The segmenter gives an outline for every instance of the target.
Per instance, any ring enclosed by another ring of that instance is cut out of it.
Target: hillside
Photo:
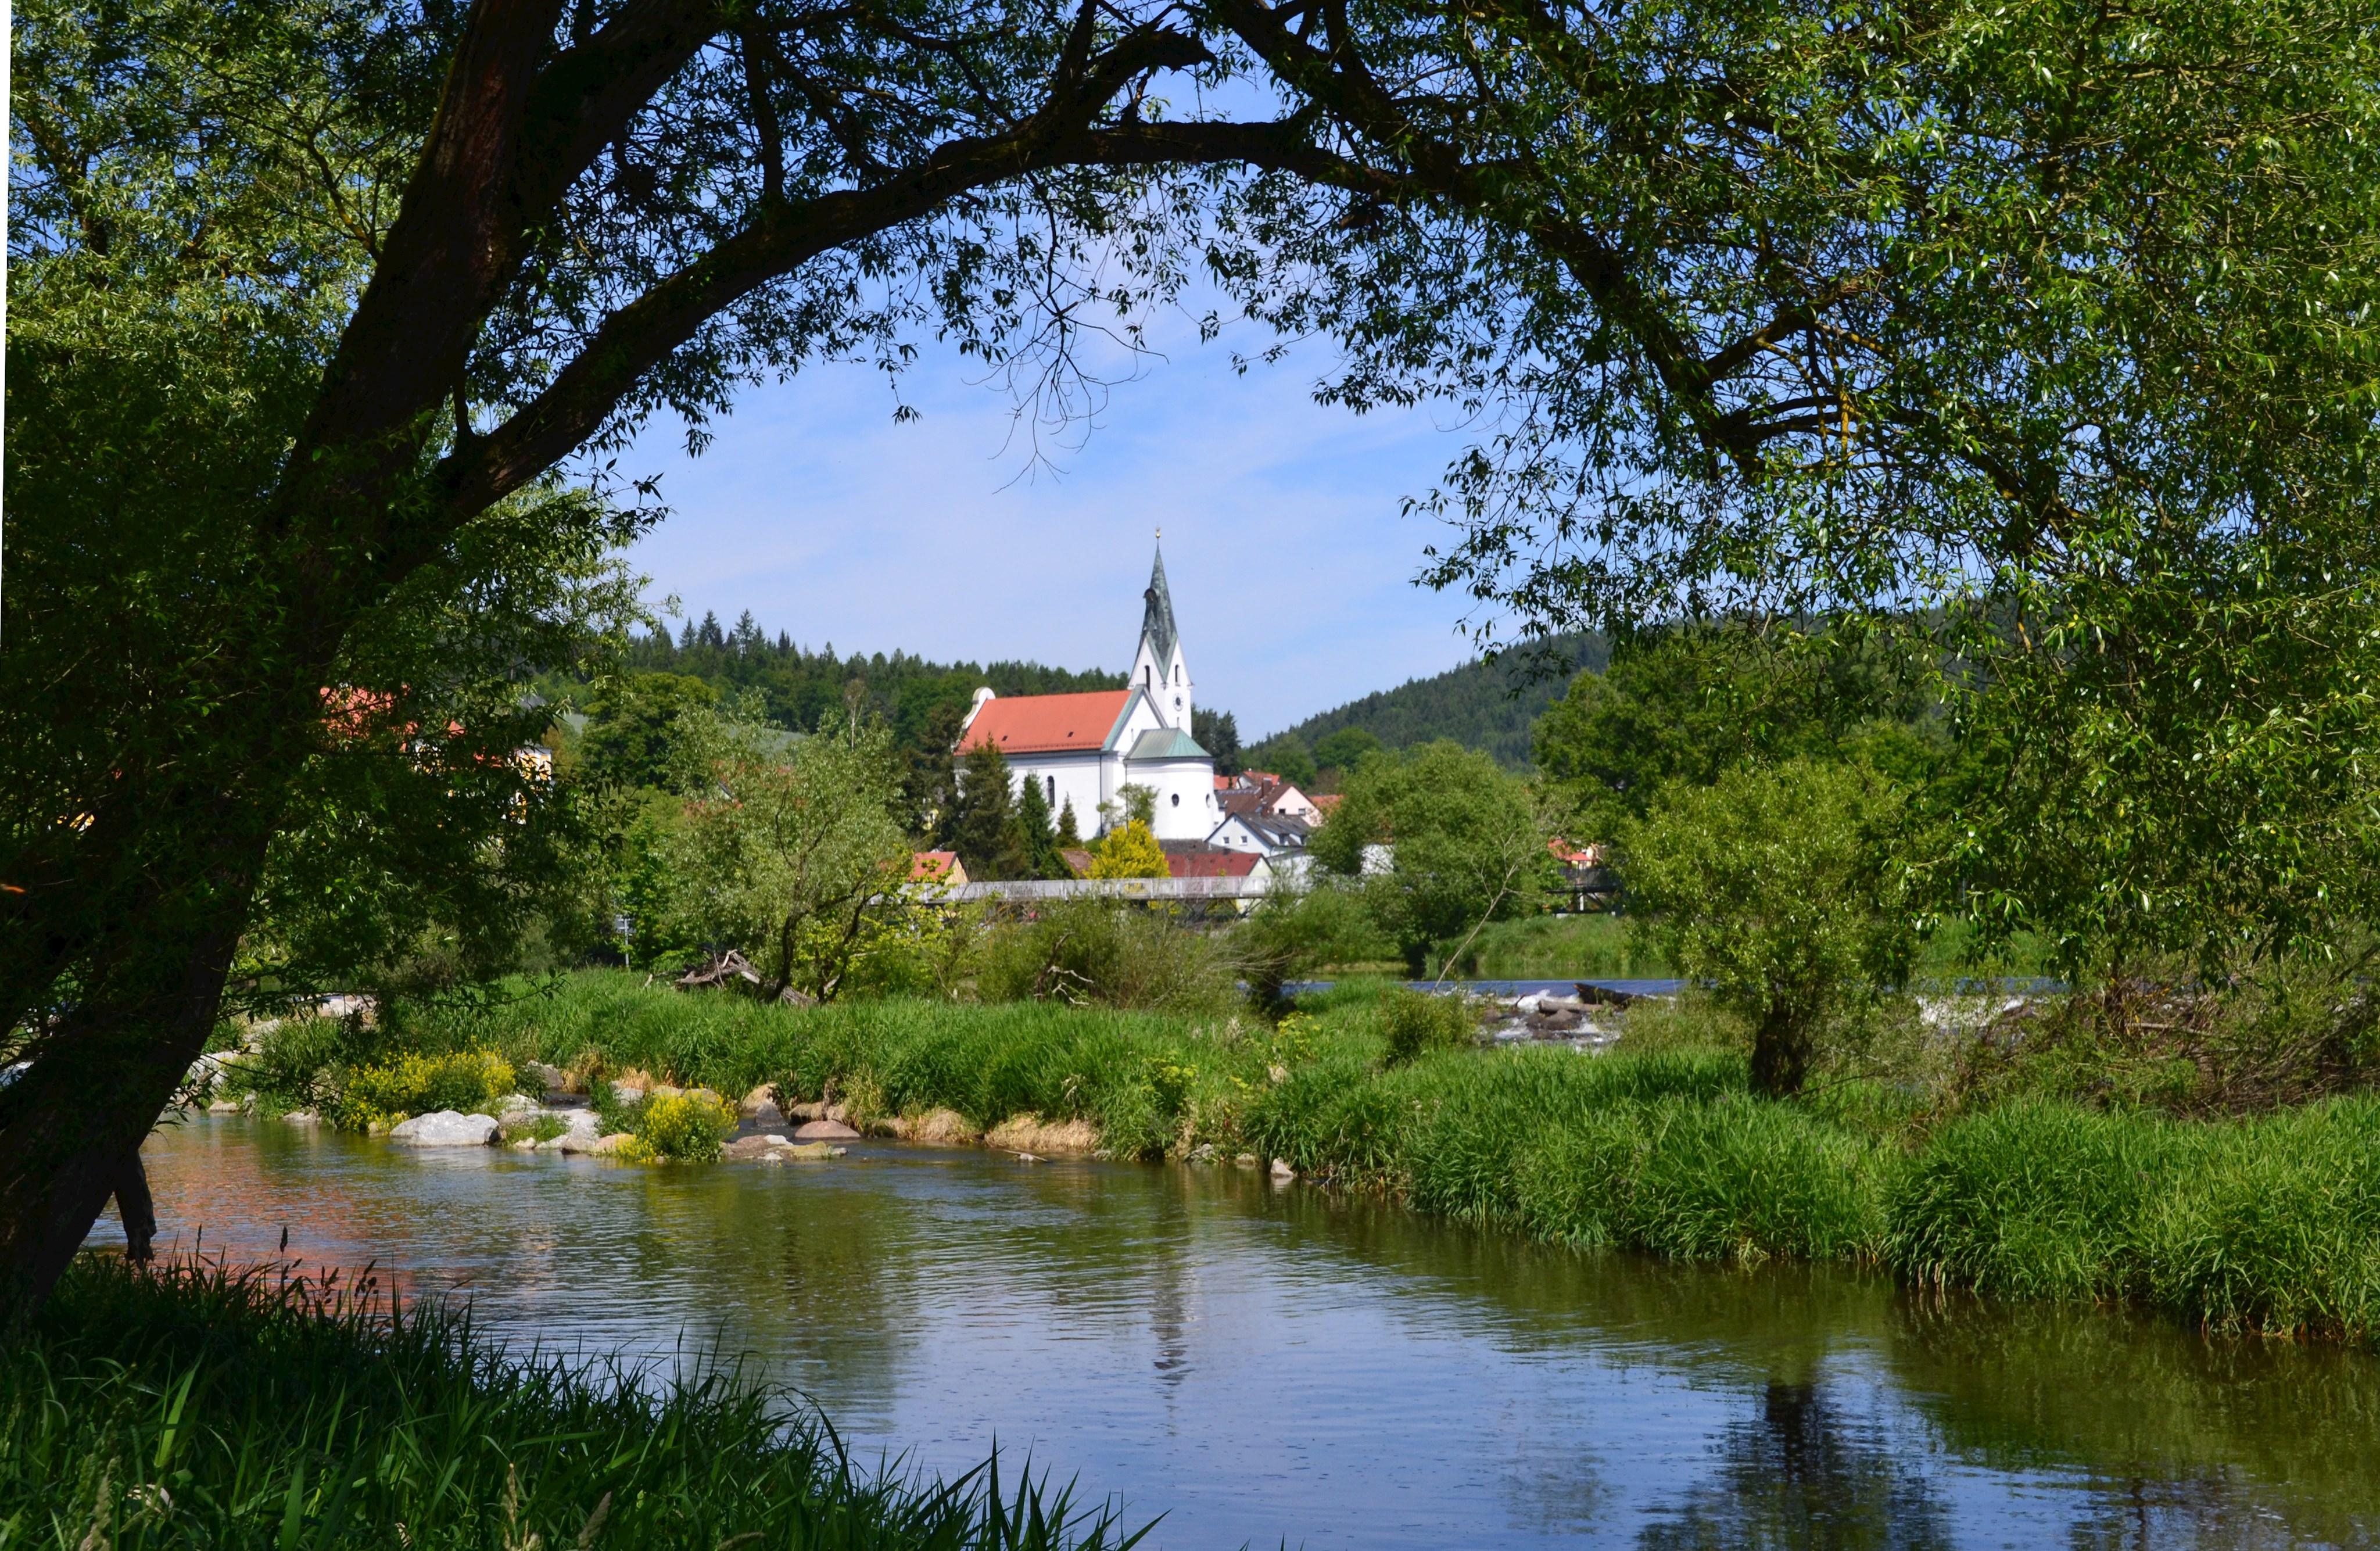
[[[1603,669],[1609,654],[1604,640],[1596,635],[1569,635],[1545,643],[1554,660],[1568,667],[1541,674],[1541,660],[1517,650],[1495,661],[1475,660],[1431,677],[1412,680],[1312,717],[1265,741],[1293,737],[1309,751],[1319,740],[1343,728],[1360,728],[1393,749],[1446,738],[1487,752],[1515,770],[1529,767],[1531,726],[1581,668]]]

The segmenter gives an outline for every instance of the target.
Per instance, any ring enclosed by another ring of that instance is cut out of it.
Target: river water
[[[1227,1169],[1016,1161],[1005,1155],[859,1144],[835,1164],[656,1169],[480,1149],[415,1150],[226,1116],[168,1129],[146,1153],[166,1236],[238,1259],[291,1259],[395,1271],[407,1295],[444,1290],[470,1299],[481,1327],[577,1354],[623,1351],[665,1363],[709,1348],[750,1354],[769,1377],[811,1395],[860,1450],[954,1474],[998,1447],[1160,1523],[1148,1544],[1170,1548],[1545,1546],[2261,1546],[2380,1544],[2380,1361],[2356,1352],[2206,1340],[2150,1317],[1912,1296],[1877,1278],[1836,1270],[1691,1268],[1536,1245],[1424,1219],[1373,1200]]]

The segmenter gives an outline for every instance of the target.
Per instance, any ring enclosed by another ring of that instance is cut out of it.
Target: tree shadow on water
[[[1779,1551],[1929,1551],[1952,1545],[1949,1515],[1921,1476],[1881,1449],[1863,1443],[1815,1385],[1773,1381],[1767,1386],[1759,1416],[1733,1424],[1718,1447],[1720,1460],[1710,1482],[1691,1489],[1665,1521],[1645,1526],[1637,1540],[1648,1551],[1698,1551],[1702,1548],[1776,1548]]]

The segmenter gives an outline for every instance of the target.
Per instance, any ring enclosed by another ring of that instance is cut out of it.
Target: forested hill
[[[989,685],[1001,696],[1071,693],[1123,687],[1125,675],[1094,670],[1078,672],[1018,661],[935,663],[901,652],[837,656],[831,642],[817,650],[795,643],[783,632],[772,641],[759,631],[747,612],[733,629],[723,629],[710,613],[698,625],[689,623],[676,642],[664,636],[634,638],[626,660],[631,671],[668,673],[699,678],[718,688],[758,688],[766,697],[770,718],[798,732],[814,730],[825,711],[841,709],[855,685],[870,709],[889,720],[902,746],[922,747],[936,709],[949,706],[963,713],[978,685]]]
[[[1445,738],[1488,752],[1511,769],[1526,769],[1530,763],[1530,735],[1534,722],[1582,667],[1602,671],[1608,657],[1607,645],[1599,636],[1581,634],[1548,639],[1544,659],[1515,650],[1494,661],[1475,660],[1429,678],[1415,679],[1312,717],[1275,736],[1295,738],[1309,751],[1323,738],[1343,728],[1361,729],[1395,749]],[[1539,675],[1547,661],[1569,665]]]

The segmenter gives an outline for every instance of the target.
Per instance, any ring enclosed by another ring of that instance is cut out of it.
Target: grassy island
[[[1610,1245],[1686,1260],[1806,1259],[1877,1265],[1912,1282],[2008,1296],[2139,1303],[2217,1330],[2370,1343],[2380,1331],[2380,1101],[2354,1095],[2226,1118],[2186,1120],[2139,1106],[2095,1105],[2022,1092],[1954,1099],[1910,1084],[1859,1078],[1817,1084],[1791,1100],[1755,1095],[1742,1050],[1624,1036],[1614,1050],[1391,1047],[1392,993],[1352,984],[1272,1025],[1245,1015],[1185,1016],[1026,1002],[984,1005],[896,1000],[798,1010],[645,987],[625,973],[582,973],[549,994],[458,1014],[420,1033],[598,1076],[632,1071],[737,1095],[769,1083],[790,1103],[834,1095],[854,1121],[884,1129],[941,1110],[965,1121],[943,1134],[982,1133],[1019,1116],[1086,1123],[1109,1157],[1284,1160],[1307,1177],[1391,1194],[1419,1210],[1582,1246]]]

